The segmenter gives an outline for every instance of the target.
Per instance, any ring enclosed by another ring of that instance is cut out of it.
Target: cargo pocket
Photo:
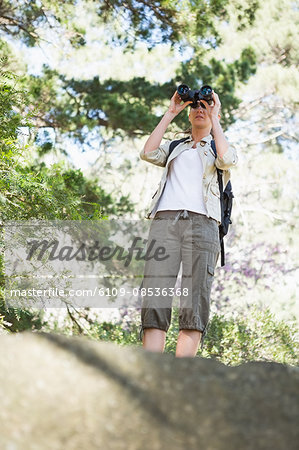
[[[208,291],[210,291],[214,277],[214,268],[213,266],[208,264],[207,267],[207,285]]]

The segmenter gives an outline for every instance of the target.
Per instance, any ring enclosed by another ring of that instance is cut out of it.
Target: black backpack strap
[[[221,210],[221,223],[223,223],[224,216],[223,205],[223,176],[222,178],[223,171],[220,169],[216,168],[217,172],[217,176],[219,185],[220,196]],[[217,158],[217,154],[215,142],[214,140],[211,140],[211,146],[215,156],[215,158]]]
[[[225,265],[225,253],[224,242],[223,237],[220,242],[221,250],[221,267]]]
[[[221,216],[221,223],[224,223],[224,211],[223,190],[223,179],[222,175],[223,171],[220,169],[216,168],[217,170],[217,175],[219,187],[220,195]],[[221,266],[224,266],[225,262],[225,253],[223,237],[220,232],[220,226],[219,228],[220,237],[221,255]],[[211,146],[216,159],[217,157],[217,152],[215,142],[214,140],[211,140]]]
[[[169,150],[168,159],[170,155],[175,148],[176,146],[185,141],[190,137],[188,135],[187,137],[177,140],[175,140],[170,143]]]

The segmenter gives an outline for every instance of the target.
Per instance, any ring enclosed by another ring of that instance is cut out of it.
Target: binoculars
[[[201,100],[205,100],[210,106],[213,102],[212,89],[209,85],[204,85],[198,90],[191,90],[186,84],[182,84],[177,87],[177,91],[183,102],[189,101],[193,100],[193,103],[189,105],[190,107],[195,108],[198,106],[198,102]]]

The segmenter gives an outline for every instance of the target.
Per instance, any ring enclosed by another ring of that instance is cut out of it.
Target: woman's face
[[[192,127],[201,129],[204,128],[212,128],[212,124],[204,104],[202,102],[198,102],[198,104],[197,108],[190,108],[189,116],[189,120],[192,126]]]

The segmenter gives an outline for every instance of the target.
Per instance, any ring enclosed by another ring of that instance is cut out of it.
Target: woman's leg
[[[170,325],[172,309],[172,297],[181,260],[180,237],[178,233],[178,224],[173,222],[178,211],[162,211],[157,213],[151,225],[150,229],[148,242],[156,242],[152,250],[153,255],[158,247],[165,249],[165,255],[163,259],[153,258],[146,260],[144,270],[144,276],[142,284],[143,295],[141,313],[141,320],[143,332],[143,348],[152,351],[163,352],[165,347],[166,333]]]
[[[161,354],[164,350],[166,337],[166,332],[163,330],[155,328],[146,328],[143,332],[143,348],[150,351],[157,352],[161,352]]]
[[[192,357],[196,356],[201,338],[202,334],[200,331],[194,330],[190,330],[186,329],[184,330],[180,330],[178,336],[177,344],[176,349],[176,357]]]
[[[180,331],[177,344],[176,356],[196,356],[199,345],[203,338],[202,331],[206,329],[209,320],[210,306],[210,298],[211,288],[214,276],[214,270],[219,252],[219,234],[217,222],[203,215],[190,212],[192,227],[182,230],[183,239],[182,252],[183,269],[182,276],[182,293],[180,301],[179,326]],[[184,296],[184,291],[186,291],[189,295]]]

